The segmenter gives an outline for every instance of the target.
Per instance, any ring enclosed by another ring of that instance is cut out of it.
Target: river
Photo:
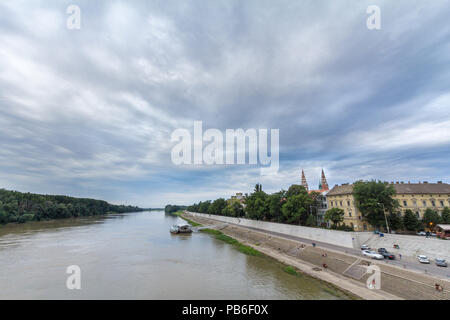
[[[174,223],[183,222],[180,218],[157,211],[152,211],[42,222],[33,222],[0,226],[0,299],[349,299],[346,295],[322,282],[303,275],[291,275],[285,272],[281,264],[268,257],[247,256],[230,245],[201,232],[184,235],[171,235],[168,228]],[[67,275],[66,270],[69,265],[78,265],[81,270],[81,290],[69,290],[66,286]]]

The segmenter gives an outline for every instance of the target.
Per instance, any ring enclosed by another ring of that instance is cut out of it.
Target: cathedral
[[[307,183],[305,175],[303,170],[302,168],[302,172],[301,185],[309,192],[307,193],[316,192],[321,193],[329,191],[328,183],[327,182],[323,169],[322,170],[321,176],[321,180],[319,184],[319,188],[316,190],[309,190],[308,183]]]

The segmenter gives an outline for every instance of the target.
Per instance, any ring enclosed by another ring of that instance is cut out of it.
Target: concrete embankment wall
[[[267,231],[275,232],[288,235],[312,240],[316,241],[349,248],[356,248],[358,244],[355,239],[354,233],[341,231],[324,229],[277,223],[231,217],[190,212],[192,215],[238,225],[246,227],[252,227]]]

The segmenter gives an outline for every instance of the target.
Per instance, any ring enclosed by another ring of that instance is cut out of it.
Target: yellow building
[[[425,211],[429,208],[439,212],[445,207],[450,207],[450,184],[443,183],[440,181],[436,183],[421,182],[417,183],[391,182],[396,191],[395,199],[399,201],[401,214],[404,214],[408,208],[417,214],[418,218],[422,218]],[[327,201],[328,209],[336,207],[343,209],[345,213],[344,218],[344,223],[354,227],[355,231],[370,231],[374,228],[366,222],[357,208],[352,192],[354,187],[348,183],[341,185],[336,185],[327,193]]]

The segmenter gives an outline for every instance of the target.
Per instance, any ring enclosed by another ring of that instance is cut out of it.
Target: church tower
[[[320,189],[325,190],[329,190],[329,188],[324,172],[322,168],[321,179],[321,185]]]
[[[305,175],[303,169],[302,170],[302,175],[301,184],[308,192],[308,186]]]

